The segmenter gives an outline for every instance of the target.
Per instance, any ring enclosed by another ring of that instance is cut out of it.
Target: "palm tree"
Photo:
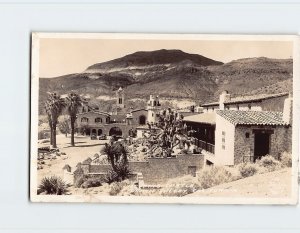
[[[49,93],[49,95],[47,101],[45,105],[46,107],[46,111],[48,116],[48,120],[51,125],[50,127],[51,131],[52,139],[52,144],[53,148],[57,148],[56,141],[56,127],[58,122],[58,118],[59,116],[62,112],[65,105],[65,103],[63,99],[58,95],[55,93]]]
[[[53,134],[52,125],[51,110],[50,103],[48,100],[45,104],[45,110],[48,118],[48,122],[50,129],[50,145],[53,145],[53,136],[52,138]]]
[[[76,116],[79,110],[80,106],[82,106],[82,100],[78,94],[74,93],[69,93],[65,100],[67,110],[70,117],[71,131],[71,146],[75,146],[74,138],[75,130],[75,126]]]

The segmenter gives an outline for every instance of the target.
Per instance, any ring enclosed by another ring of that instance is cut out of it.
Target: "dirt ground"
[[[273,172],[262,174],[257,175],[232,182],[216,186],[208,189],[197,191],[194,193],[187,196],[218,197],[250,197],[261,198],[265,197],[276,198],[286,198],[291,196],[292,181],[291,178],[291,168],[285,168],[287,169],[280,170]]]
[[[63,177],[63,172],[62,168],[67,164],[71,166],[73,172],[75,168],[76,170],[76,165],[80,162],[84,161],[86,158],[91,157],[96,153],[99,153],[103,146],[109,140],[91,140],[90,137],[82,136],[75,136],[75,147],[70,147],[70,134],[67,138],[65,135],[57,135],[57,145],[60,151],[66,153],[66,155],[56,156],[55,155],[56,159],[51,159],[53,160],[48,159],[42,160],[46,163],[42,165],[43,169],[38,169],[38,184],[42,178],[46,176],[56,175],[57,176]],[[39,143],[38,147],[50,146],[50,143]]]

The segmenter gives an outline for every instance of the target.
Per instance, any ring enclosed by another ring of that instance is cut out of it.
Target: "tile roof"
[[[187,116],[183,118],[183,121],[190,122],[192,122],[201,123],[214,125],[216,122],[216,116],[215,112],[211,112],[213,113],[203,113],[195,115]]]
[[[256,111],[246,111],[226,110],[217,110],[216,112],[217,114],[230,122],[235,125],[289,125],[283,121],[283,114],[282,112],[278,112]]]
[[[232,97],[229,101],[225,101],[224,104],[225,104],[244,103],[261,101],[262,100],[273,98],[284,96],[286,96],[289,94],[286,92],[282,93],[276,94],[259,94],[248,96],[244,96]],[[201,105],[202,107],[215,106],[219,105],[219,102],[210,102],[212,103],[208,103]]]

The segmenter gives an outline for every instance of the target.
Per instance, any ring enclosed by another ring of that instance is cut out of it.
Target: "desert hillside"
[[[66,75],[53,78],[40,78],[40,107],[45,100],[47,91],[55,91],[62,95],[72,90],[82,94],[88,94],[93,98],[104,96],[108,96],[113,97],[115,90],[121,86],[126,89],[126,94],[128,99],[136,98],[141,99],[146,99],[151,94],[159,94],[162,98],[185,99],[195,100],[199,103],[215,100],[221,91],[226,90],[232,93],[238,94],[253,93],[276,93],[286,91],[291,91],[292,83],[292,59],[272,59],[263,57],[255,58],[248,58],[235,60],[225,64],[197,54],[189,54],[179,50],[159,50],[147,52],[138,52],[110,61],[89,66],[86,70],[80,73]]]

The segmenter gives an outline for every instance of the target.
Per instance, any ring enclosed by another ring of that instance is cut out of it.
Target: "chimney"
[[[228,90],[227,92],[226,90],[222,92],[219,99],[219,108],[220,110],[224,110],[225,108],[225,107],[224,103],[228,101],[230,101],[231,98],[229,92],[228,94]]]
[[[288,98],[285,99],[284,103],[283,116],[283,120],[286,124],[290,124],[290,125],[292,124],[293,112],[293,99],[290,94]]]

